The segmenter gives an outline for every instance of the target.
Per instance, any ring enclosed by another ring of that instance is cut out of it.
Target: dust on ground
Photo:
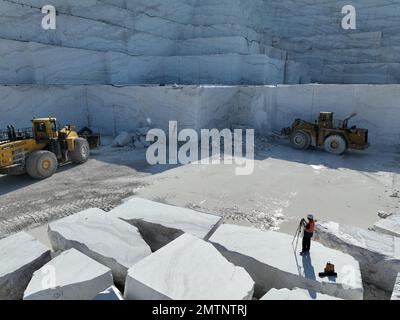
[[[16,177],[0,176],[0,237],[26,228],[44,224],[91,207],[97,207],[106,211],[120,204],[123,198],[138,196],[166,203],[222,215],[226,222],[252,226],[266,230],[278,230],[291,234],[296,230],[300,219],[313,212],[318,219],[335,221],[369,229],[379,218],[377,214],[389,214],[399,210],[400,170],[400,155],[397,149],[371,149],[365,152],[349,152],[342,156],[333,156],[321,150],[298,151],[291,149],[287,142],[258,140],[256,150],[255,171],[250,176],[235,176],[235,165],[221,165],[149,166],[146,160],[146,148],[111,148],[110,144],[92,153],[90,161],[81,166],[68,165],[60,169],[52,178],[42,181],[35,181],[26,176]]]

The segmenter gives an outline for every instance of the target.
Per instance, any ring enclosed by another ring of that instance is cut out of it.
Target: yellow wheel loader
[[[8,126],[6,131],[0,133],[0,174],[19,175],[26,173],[34,179],[44,179],[50,177],[56,172],[59,165],[65,164],[71,162],[81,164],[86,162],[89,158],[90,152],[89,145],[87,140],[78,136],[70,124],[62,128],[58,125],[56,118],[38,118],[32,120],[32,128],[16,130],[12,126]]]
[[[355,113],[343,121],[339,121],[334,125],[334,114],[331,112],[321,112],[318,120],[312,123],[299,119],[295,120],[291,127],[282,129],[281,136],[288,137],[293,148],[301,150],[305,150],[311,147],[323,147],[329,153],[340,155],[344,153],[347,149],[366,150],[370,145],[368,139],[368,129],[358,128],[355,126],[349,127],[348,123],[350,119],[354,118],[357,114]]]

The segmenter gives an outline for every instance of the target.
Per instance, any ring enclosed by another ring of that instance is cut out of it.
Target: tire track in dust
[[[121,204],[121,194],[111,195],[99,197],[90,197],[70,202],[66,204],[57,205],[50,208],[40,210],[31,212],[8,219],[0,222],[0,239],[5,237],[13,233],[18,232],[28,227],[37,226],[52,221],[68,216],[93,207],[101,209],[105,211],[109,211],[117,206]],[[128,197],[129,193],[125,195]]]

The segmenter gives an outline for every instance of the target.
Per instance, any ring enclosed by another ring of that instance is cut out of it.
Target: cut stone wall
[[[379,2],[358,0],[352,2],[357,11],[357,30],[343,30],[341,24],[343,6],[349,4],[344,1],[328,2],[321,0],[312,1],[236,0],[175,0],[166,2],[159,0],[86,0],[52,1],[58,12],[56,30],[44,31],[41,27],[42,14],[40,8],[48,4],[46,0],[0,0],[0,40],[1,84],[159,84],[258,84],[293,84],[315,82],[324,83],[383,84],[400,83],[399,51],[400,41],[398,34],[400,4],[385,0]],[[85,70],[83,78],[79,77],[78,70]],[[270,64],[276,65],[277,70],[271,69]],[[60,67],[68,64],[70,70]],[[51,59],[48,55],[54,53],[55,57]],[[10,44],[11,39],[19,44]]]
[[[400,116],[400,85],[314,85],[242,87],[238,86],[105,86],[92,86],[0,86],[1,111],[0,129],[11,123],[17,127],[29,127],[31,117],[55,116],[63,123],[73,123],[80,127],[87,126],[97,129],[103,134],[116,134],[122,131],[133,131],[140,127],[148,126],[168,130],[168,121],[178,121],[179,129],[190,128],[197,130],[211,128],[223,129],[228,128],[233,124],[240,124],[255,128],[258,134],[265,136],[290,125],[295,118],[301,118],[310,121],[316,120],[320,111],[335,111],[335,119],[343,119],[355,112],[359,114],[350,123],[370,129],[370,140],[373,145],[392,145],[400,142],[400,128],[397,123]]]

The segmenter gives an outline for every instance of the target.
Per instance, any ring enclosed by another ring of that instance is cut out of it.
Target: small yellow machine
[[[335,124],[333,118],[334,114],[331,112],[320,112],[319,120],[312,123],[299,119],[295,120],[291,127],[282,130],[282,135],[289,137],[292,147],[296,149],[303,150],[309,149],[311,147],[318,147],[323,146],[327,152],[334,154],[341,155],[348,149],[366,150],[369,146],[368,137],[368,129],[357,128],[356,126],[348,127],[348,121],[358,114],[353,114],[348,118]]]
[[[32,120],[32,129],[15,130],[11,125],[0,137],[0,174],[18,175],[26,173],[35,179],[44,179],[53,175],[56,171],[59,165],[71,162],[81,164],[86,162],[89,158],[90,152],[89,145],[86,139],[79,137],[71,125],[59,128],[56,118],[40,118]]]

